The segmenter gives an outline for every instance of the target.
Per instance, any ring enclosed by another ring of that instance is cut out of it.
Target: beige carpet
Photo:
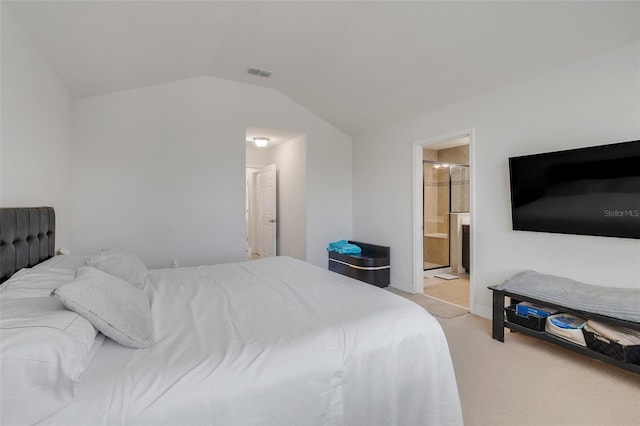
[[[421,294],[413,294],[404,292],[391,287],[386,287],[387,290],[410,300],[418,304],[434,316],[445,319],[463,315],[469,312],[469,310],[447,303],[439,301]]]
[[[468,314],[450,319],[439,319],[448,341],[457,379],[465,426],[635,426],[640,425],[640,375],[626,371],[521,334],[506,332],[504,344],[492,339],[490,328],[492,322],[474,315]]]
[[[437,317],[446,335],[455,371],[464,419],[465,426],[640,426],[640,375],[627,371],[533,338],[506,330],[504,343],[491,339],[491,321],[465,312],[448,304],[435,301],[425,296],[406,293],[392,288],[387,289],[392,292],[415,302]]]

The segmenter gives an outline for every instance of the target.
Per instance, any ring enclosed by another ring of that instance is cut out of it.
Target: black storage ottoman
[[[355,241],[347,241],[358,246],[363,250],[360,254],[341,254],[330,251],[328,253],[328,266],[329,270],[380,287],[387,287],[390,283],[390,247],[374,245]]]

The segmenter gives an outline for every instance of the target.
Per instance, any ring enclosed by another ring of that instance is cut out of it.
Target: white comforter
[[[107,339],[76,388],[75,401],[42,423],[48,425],[293,425],[454,425],[463,424],[455,378],[445,336],[437,321],[419,306],[391,293],[291,258],[277,257],[262,260],[222,265],[152,271],[152,280],[145,290],[151,298],[156,343],[149,349],[131,350]]]

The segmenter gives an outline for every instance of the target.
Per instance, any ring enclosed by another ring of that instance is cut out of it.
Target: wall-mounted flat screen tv
[[[634,141],[509,158],[513,230],[517,230],[630,238],[640,239],[640,140]]]

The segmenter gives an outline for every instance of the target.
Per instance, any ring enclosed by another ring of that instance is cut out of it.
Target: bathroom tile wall
[[[469,145],[460,145],[452,148],[442,149],[437,151],[437,161],[448,163],[460,164],[469,165]]]

